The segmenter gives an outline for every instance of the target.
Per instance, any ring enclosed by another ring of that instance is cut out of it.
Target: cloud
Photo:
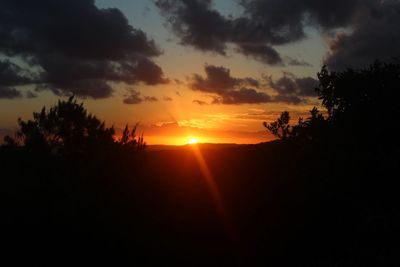
[[[249,21],[243,18],[241,21],[229,19],[223,16],[216,10],[212,9],[212,0],[156,0],[155,3],[160,10],[162,15],[166,18],[167,23],[180,40],[180,44],[191,46],[202,51],[209,51],[220,54],[226,55],[227,43],[233,43],[237,45],[237,51],[245,55],[262,61],[268,64],[274,65],[283,63],[277,51],[266,42],[255,42],[254,38],[249,39],[243,36],[242,28],[244,24],[248,24]]]
[[[174,100],[172,98],[168,96],[164,96],[163,99],[164,101],[168,101],[169,102]]]
[[[206,65],[204,69],[206,74],[206,79],[197,74],[193,74],[192,81],[190,85],[192,89],[205,92],[218,93],[222,93],[225,91],[230,90],[242,82],[247,82],[245,80],[234,78],[230,75],[230,70],[221,66]]]
[[[22,97],[22,96],[21,92],[20,92],[14,88],[10,87],[0,86],[0,99],[13,99]]]
[[[243,54],[249,57],[251,57],[264,63],[271,65],[283,65],[283,62],[281,57],[277,51],[273,48],[267,45],[263,44],[258,44],[246,43],[244,44],[240,44],[237,50],[238,51]]]
[[[7,99],[13,99],[22,97],[22,93],[14,87],[32,81],[27,71],[21,68],[17,65],[8,60],[0,60],[0,98]]]
[[[237,17],[226,17],[213,8],[212,0],[157,0],[154,2],[166,19],[167,23],[180,40],[181,44],[188,45],[203,51],[211,51],[225,56],[228,42],[236,45],[236,51],[270,65],[283,65],[283,60],[273,46],[281,45],[296,42],[306,37],[304,27],[310,24],[315,24],[324,29],[329,29],[347,25],[359,1],[355,0],[340,0],[322,4],[319,0],[304,1],[290,0],[238,0],[244,13]]]
[[[158,100],[156,97],[152,96],[142,96],[140,92],[130,89],[129,94],[125,96],[124,100],[123,98],[123,103],[128,104],[139,104],[143,102],[157,102]]]
[[[307,102],[307,97],[313,97],[317,96],[315,89],[319,84],[318,80],[311,77],[304,77],[300,78],[290,73],[285,73],[282,77],[275,81],[273,81],[271,77],[267,79],[270,87],[274,90],[276,94],[273,98],[275,102],[282,102],[292,104],[299,104],[303,102]]]
[[[298,59],[287,56],[285,56],[285,62],[287,65],[294,66],[313,67],[312,66],[311,64],[307,62],[302,59]]]
[[[144,101],[149,102],[157,102],[158,100],[156,97],[152,96],[144,96]]]
[[[129,25],[127,20],[120,10],[114,8],[108,9],[100,9],[96,7],[93,0],[51,1],[47,0],[35,1],[20,1],[4,0],[0,12],[0,52],[14,62],[12,67],[17,70],[15,62],[22,62],[29,66],[32,71],[30,79],[20,80],[19,85],[34,84],[40,89],[48,89],[59,95],[67,95],[73,93],[79,96],[97,98],[103,98],[111,96],[113,92],[111,85],[115,83],[123,83],[131,85],[141,83],[152,85],[167,82],[161,69],[152,59],[162,53],[156,45],[144,32]],[[13,76],[15,81],[23,77]]]
[[[318,80],[311,77],[298,77],[291,73],[286,72],[283,76],[275,81],[270,77],[266,77],[267,83],[274,94],[269,94],[261,90],[261,82],[251,77],[241,78],[232,77],[230,73],[230,69],[221,66],[205,65],[205,77],[198,74],[193,74],[189,81],[189,87],[193,90],[209,94],[212,98],[212,104],[225,104],[230,105],[249,104],[272,103],[279,103],[296,104],[306,103],[310,97],[315,97],[316,93],[315,89],[319,84]],[[195,100],[193,102],[200,105],[207,104],[203,101]]]
[[[30,99],[38,97],[39,96],[35,93],[29,90],[27,92],[26,90],[25,97]]]
[[[158,0],[154,2],[166,18],[168,23],[174,32],[180,39],[180,43],[184,45],[189,45],[203,51],[210,51],[225,55],[226,43],[229,39],[229,34],[231,26],[229,21],[217,11],[211,9],[212,0]]]
[[[141,96],[139,92],[132,90],[129,95],[124,98],[123,103],[128,104],[139,104],[143,102],[143,98]]]
[[[193,100],[192,102],[201,106],[206,105],[208,105],[208,103],[204,101],[200,100]]]
[[[286,58],[280,55],[276,49],[277,46],[292,44],[306,38],[305,27],[312,27],[318,30],[325,36],[335,33],[334,38],[329,40],[330,51],[323,62],[333,69],[342,69],[348,66],[360,67],[370,63],[376,59],[384,60],[400,56],[400,33],[398,25],[400,25],[400,2],[395,0],[343,0],[331,1],[311,0],[307,1],[289,0],[238,0],[239,8],[242,12],[235,16],[225,16],[215,9],[212,0],[156,0],[155,4],[166,19],[166,23],[179,39],[181,44],[193,47],[202,51],[209,51],[225,55],[229,43],[234,46],[235,51],[269,65],[277,65],[308,66],[309,64],[301,60]]]
[[[15,86],[23,84],[31,81],[31,79],[28,72],[17,65],[6,59],[7,60],[0,60],[0,85],[7,86]]]
[[[216,92],[220,93],[231,90],[237,86],[243,85],[247,85],[252,86],[258,88],[260,85],[259,81],[255,79],[250,77],[240,78],[236,78],[232,77],[230,73],[230,69],[220,66],[208,65],[206,64],[204,68],[206,75],[205,79],[200,75],[194,74],[191,79],[190,87],[195,90],[206,92]]]
[[[332,70],[342,70],[349,67],[363,67],[377,60],[387,61],[400,56],[400,1],[381,1],[376,9],[367,9],[362,11],[352,25],[352,32],[348,33],[338,32],[329,42],[330,52],[325,59],[324,63]]]
[[[237,90],[230,90],[221,95],[214,98],[213,103],[218,104],[254,104],[272,102],[272,97],[265,93],[256,91],[255,89],[249,88],[244,88],[244,87]]]
[[[271,100],[270,96],[264,92],[260,92],[253,88],[248,87],[253,87],[257,88],[260,87],[260,83],[256,79],[247,77],[245,78],[236,78],[231,76],[229,69],[221,66],[207,65],[205,67],[206,78],[198,74],[193,74],[190,80],[189,87],[193,90],[211,94],[213,97],[213,104],[248,104],[265,103]],[[194,103],[201,104],[196,102]]]

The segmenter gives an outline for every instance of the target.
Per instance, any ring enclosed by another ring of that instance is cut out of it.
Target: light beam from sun
[[[214,178],[204,158],[199,146],[193,146],[191,147],[201,171],[203,177],[210,191],[212,197],[216,206],[218,213],[227,233],[232,241],[236,243],[238,242],[238,239],[235,227],[225,206],[225,204]]]

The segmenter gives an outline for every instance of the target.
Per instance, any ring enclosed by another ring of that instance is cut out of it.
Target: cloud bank
[[[305,27],[313,27],[317,29],[325,36],[333,36],[327,39],[331,52],[324,58],[324,63],[334,70],[349,67],[359,67],[371,63],[374,59],[387,60],[394,56],[400,56],[400,2],[396,0],[341,0],[331,1],[311,0],[307,1],[289,0],[238,0],[239,6],[243,12],[238,16],[225,16],[215,9],[212,0],[156,0],[155,4],[166,19],[166,23],[179,39],[182,45],[191,46],[202,51],[209,51],[220,54],[225,55],[229,44],[233,44],[237,52],[270,65],[306,65],[308,63],[289,59],[287,60],[275,50],[277,46],[294,43],[307,37],[305,31]]]
[[[315,88],[318,86],[318,81],[311,77],[297,77],[293,74],[289,73],[285,73],[282,77],[275,81],[268,77],[266,78],[269,88],[273,90],[273,94],[266,93],[260,81],[256,79],[248,77],[244,78],[236,78],[231,76],[230,69],[221,66],[205,65],[205,77],[198,74],[193,74],[189,81],[189,86],[192,90],[202,92],[209,95],[213,98],[212,104],[227,104],[231,105],[244,104],[277,103],[299,104],[306,103],[308,98],[316,96]],[[208,103],[200,100],[193,100],[193,104],[204,105]]]
[[[210,94],[213,98],[213,103],[224,104],[253,104],[270,102],[271,98],[268,94],[256,90],[260,85],[256,79],[250,78],[236,78],[231,76],[229,69],[221,66],[206,65],[204,69],[207,77],[203,77],[198,74],[193,74],[190,79],[189,86],[192,90]],[[202,101],[195,100],[194,103],[201,105],[206,104]]]
[[[124,97],[123,102],[125,104],[139,104],[145,102],[157,102],[158,100],[156,97],[152,96],[144,96],[139,92],[135,90],[131,89],[133,90],[130,90],[128,95],[125,95],[125,99]]]
[[[38,90],[50,90],[59,95],[65,95],[74,94],[81,97],[104,98],[111,96],[113,92],[112,83],[123,83],[131,85],[141,83],[152,85],[166,82],[161,68],[152,60],[162,52],[144,32],[129,25],[125,16],[117,9],[98,9],[93,0],[41,0],[35,1],[23,0],[19,1],[9,0],[2,0],[0,14],[0,55],[9,59],[0,61],[0,97],[14,98],[22,95],[15,87],[21,85],[34,84]],[[29,66],[29,71],[23,71],[16,62]]]

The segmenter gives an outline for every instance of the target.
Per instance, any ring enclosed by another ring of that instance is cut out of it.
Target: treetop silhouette
[[[70,150],[83,150],[93,148],[99,148],[99,146],[115,146],[128,147],[132,149],[143,149],[145,144],[142,136],[136,137],[137,123],[131,131],[127,124],[119,140],[114,140],[115,131],[113,126],[107,128],[104,121],[100,121],[97,117],[87,112],[82,103],[78,104],[75,97],[71,96],[67,101],[59,100],[57,104],[47,109],[43,107],[40,112],[33,112],[33,120],[29,120],[25,121],[20,118],[18,119],[19,129],[16,134],[16,140],[8,136],[5,139],[5,143],[10,146],[23,145],[28,147],[47,148],[53,151]]]
[[[397,118],[400,115],[397,107],[400,93],[400,67],[399,60],[396,60],[392,63],[383,63],[378,61],[366,68],[362,69],[350,69],[340,72],[330,72],[326,67],[322,67],[321,71],[317,74],[319,81],[319,86],[315,89],[323,107],[327,112],[327,116],[324,117],[315,106],[310,112],[310,117],[305,120],[299,119],[298,124],[291,126],[289,123],[290,116],[287,111],[283,112],[277,120],[271,123],[264,122],[264,126],[272,133],[280,139],[284,139],[290,137],[304,137],[311,139],[325,135],[329,132],[330,136],[336,135],[342,138],[362,140],[381,138],[386,139],[394,134],[396,125],[393,122],[393,118]]]

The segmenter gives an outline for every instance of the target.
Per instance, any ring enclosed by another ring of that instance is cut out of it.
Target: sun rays
[[[192,150],[195,156],[197,163],[198,164],[203,177],[209,189],[214,202],[221,221],[223,223],[225,230],[233,242],[238,242],[238,238],[236,232],[235,226],[233,224],[227,209],[224,202],[223,198],[219,190],[211,171],[208,166],[207,162],[206,162],[199,146],[192,146]]]

